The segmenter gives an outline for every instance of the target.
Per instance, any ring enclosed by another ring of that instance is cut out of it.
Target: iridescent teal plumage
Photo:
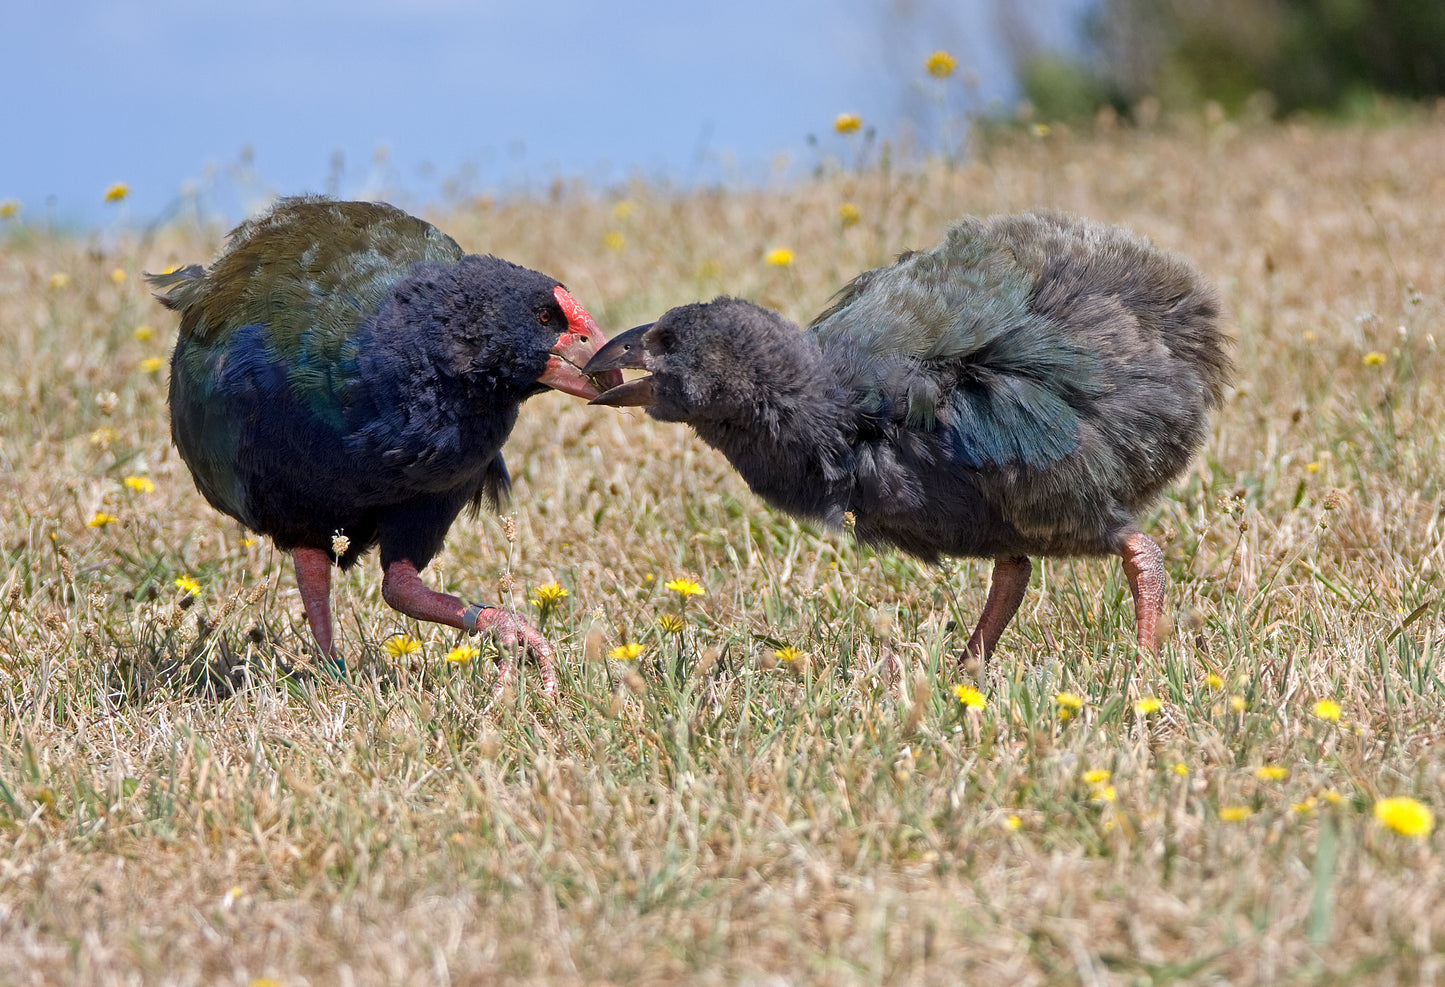
[[[553,278],[494,257],[467,254],[449,237],[422,221],[384,204],[293,198],[233,230],[227,249],[207,270],[196,266],[150,278],[164,304],[180,313],[180,330],[171,365],[170,400],[173,439],[208,502],[295,554],[309,618],[325,653],[332,650],[325,592],[331,560],[345,568],[379,542],[388,602],[414,617],[470,628],[459,601],[420,587],[415,575],[440,549],[448,528],[464,507],[501,499],[510,484],[500,451],[524,399],[552,387],[589,398],[601,391],[576,369],[603,340],[590,316]],[[546,642],[513,614],[511,627],[536,651]]]
[[[213,370],[208,359],[242,326],[264,326],[267,342],[286,357],[288,384],[320,418],[339,425],[338,396],[356,355],[353,336],[415,264],[427,261],[455,264],[466,254],[453,239],[421,220],[384,204],[293,198],[232,230],[227,251],[208,271],[196,265],[150,279],[167,306],[182,313],[178,354],[183,377],[205,388]]]

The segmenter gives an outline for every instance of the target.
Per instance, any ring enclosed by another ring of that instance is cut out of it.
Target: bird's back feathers
[[[465,254],[456,242],[427,223],[385,204],[333,201],[313,196],[284,199],[270,212],[243,223],[230,233],[228,248],[209,270],[194,265],[150,279],[164,305],[181,313],[179,353],[194,361],[244,327],[263,326],[268,346],[286,358],[288,383],[317,413],[335,420],[336,372],[349,358],[348,345],[357,329],[378,310],[387,296],[418,262],[457,263]],[[191,362],[178,368],[199,382],[205,371]]]
[[[909,427],[931,429],[940,417],[950,426],[960,458],[970,465],[1045,467],[1078,448],[1080,415],[1089,413],[1102,396],[1120,385],[1121,360],[1109,359],[1115,344],[1130,352],[1152,344],[1165,347],[1197,381],[1209,408],[1218,406],[1229,369],[1215,325],[1217,309],[1211,290],[1188,265],[1121,229],[1057,214],[1028,214],[956,223],[934,250],[904,254],[894,266],[863,272],[809,326],[824,350],[839,353],[867,406],[893,402]]]
[[[181,335],[204,342],[241,326],[262,323],[280,348],[289,349],[307,335],[329,340],[345,337],[367,313],[374,313],[388,293],[415,263],[428,260],[455,263],[465,255],[458,243],[429,224],[386,204],[336,201],[310,196],[284,199],[262,216],[243,222],[229,234],[227,250],[208,271],[195,264],[174,273],[149,278],[164,305],[182,314]]]

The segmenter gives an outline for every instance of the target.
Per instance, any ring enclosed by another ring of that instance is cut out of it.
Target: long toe
[[[504,652],[498,656],[497,664],[497,677],[493,685],[492,702],[498,705],[506,705],[510,702],[515,678],[515,660],[509,653]]]

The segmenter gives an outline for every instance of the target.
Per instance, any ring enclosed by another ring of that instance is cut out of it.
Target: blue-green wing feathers
[[[865,272],[844,289],[810,327],[823,349],[847,353],[854,386],[864,393],[863,406],[889,406],[907,428],[946,429],[960,461],[973,468],[1019,464],[1043,468],[1077,447],[1078,412],[1104,385],[1096,354],[1058,321],[1032,305],[1040,274],[1008,239],[980,220],[967,220],[954,226],[934,250],[903,255],[894,266]]]
[[[348,367],[354,365],[355,335],[378,310],[392,290],[416,264],[426,261],[458,262],[464,253],[454,240],[422,221],[383,204],[330,201],[316,198],[283,199],[270,213],[242,224],[231,233],[228,249],[207,271],[195,266],[150,278],[163,303],[181,314],[177,367],[200,386],[238,332],[259,326],[268,351],[282,362],[290,389],[321,419],[338,426]]]

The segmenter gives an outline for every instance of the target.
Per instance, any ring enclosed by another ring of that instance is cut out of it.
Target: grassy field
[[[383,604],[374,559],[338,581],[340,643],[358,671],[345,683],[287,674],[309,662],[309,642],[288,561],[206,506],[168,441],[164,368],[176,326],[142,288],[139,272],[214,257],[222,231],[172,226],[147,239],[48,237],[9,218],[0,249],[0,983],[794,983],[1430,983],[1445,978],[1445,832],[1405,836],[1376,818],[1377,800],[1402,795],[1445,810],[1444,560],[1445,117],[1425,115],[1374,128],[1240,127],[1216,120],[1082,136],[1056,131],[998,138],[965,165],[829,167],[800,187],[685,193],[639,185],[608,196],[561,186],[543,201],[478,202],[432,219],[463,243],[554,274],[614,333],[682,302],[733,292],[806,320],[852,273],[934,240],[955,217],[1051,206],[1125,224],[1190,257],[1217,282],[1236,336],[1240,377],[1197,464],[1147,522],[1168,560],[1173,631],[1159,657],[1136,652],[1127,589],[1116,561],[1046,561],[995,660],[978,677],[983,707],[960,704],[955,653],[982,604],[989,566],[965,560],[933,569],[773,515],[687,430],[548,394],[527,404],[506,452],[517,486],[509,517],[459,523],[427,577],[434,586],[530,612],[559,643],[562,699],[544,702],[532,674],[495,699],[491,655],[449,662],[457,635],[403,620]],[[556,581],[568,594],[542,610],[536,589]],[[685,598],[664,585],[682,576],[706,592]]]

